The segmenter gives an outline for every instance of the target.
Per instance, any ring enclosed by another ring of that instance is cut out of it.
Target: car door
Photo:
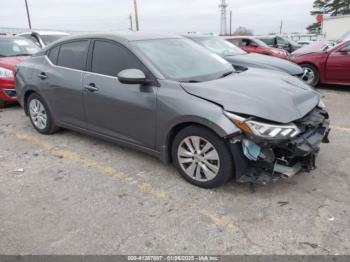
[[[337,49],[330,53],[327,60],[325,74],[326,72],[326,81],[328,82],[341,83],[350,83],[350,43],[348,43],[348,44]],[[340,49],[344,49],[344,48],[348,50],[348,52],[341,52]]]
[[[83,89],[82,81],[86,64],[87,56],[89,45],[89,40],[78,40],[64,43],[58,46],[51,48],[47,54],[49,63],[49,66],[43,65],[38,73],[38,77],[41,78],[42,84],[46,86],[44,89],[45,95],[48,100],[51,109],[58,120],[64,124],[81,128],[86,128],[87,124],[84,110],[82,93]]]
[[[155,148],[156,112],[156,95],[157,87],[150,85],[145,85],[135,84],[133,85],[120,83],[117,76],[120,71],[127,69],[139,69],[144,72],[148,79],[153,77],[150,73],[135,55],[128,49],[116,42],[107,40],[95,40],[89,56],[89,72],[84,75],[83,84],[85,86],[84,97],[85,109],[87,116],[89,130],[116,139],[126,142],[153,149]]]

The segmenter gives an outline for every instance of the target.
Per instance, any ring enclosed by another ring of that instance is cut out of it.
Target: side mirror
[[[250,45],[248,46],[256,48],[258,47],[258,44],[254,43],[250,43]]]
[[[127,69],[120,72],[119,72],[117,76],[119,81],[124,84],[148,84],[152,82],[152,80],[146,79],[145,73],[138,69]]]

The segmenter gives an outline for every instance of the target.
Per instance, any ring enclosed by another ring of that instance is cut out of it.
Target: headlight
[[[324,109],[326,108],[326,106],[323,100],[321,98],[318,105],[319,108]]]
[[[279,125],[269,124],[261,122],[250,120],[228,112],[224,111],[224,114],[238,127],[243,131],[262,138],[269,139],[288,139],[296,137],[301,132],[298,127],[294,124],[284,125]]]
[[[0,67],[0,78],[14,78],[14,76],[13,71],[5,68]]]

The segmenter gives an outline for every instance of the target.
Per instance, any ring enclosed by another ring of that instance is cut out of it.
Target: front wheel
[[[51,134],[57,131],[58,129],[54,122],[50,111],[44,100],[38,94],[34,93],[29,96],[27,103],[27,112],[29,112],[29,116],[32,124],[37,131],[42,134]]]
[[[299,66],[301,66],[304,72],[303,77],[302,75],[302,80],[308,84],[314,87],[317,86],[320,80],[320,76],[319,72],[315,66],[308,64],[302,64]]]
[[[221,186],[231,178],[233,174],[233,163],[231,154],[223,139],[219,137],[214,133],[207,129],[196,126],[190,126],[180,131],[175,138],[172,147],[172,156],[173,162],[179,173],[189,182],[194,185],[204,188],[213,188]]]

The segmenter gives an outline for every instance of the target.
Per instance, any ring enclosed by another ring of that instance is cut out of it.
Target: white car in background
[[[55,31],[32,31],[28,32],[24,32],[17,35],[31,40],[37,45],[42,48],[43,48],[53,42],[64,37],[70,36],[70,34],[65,32]]]

